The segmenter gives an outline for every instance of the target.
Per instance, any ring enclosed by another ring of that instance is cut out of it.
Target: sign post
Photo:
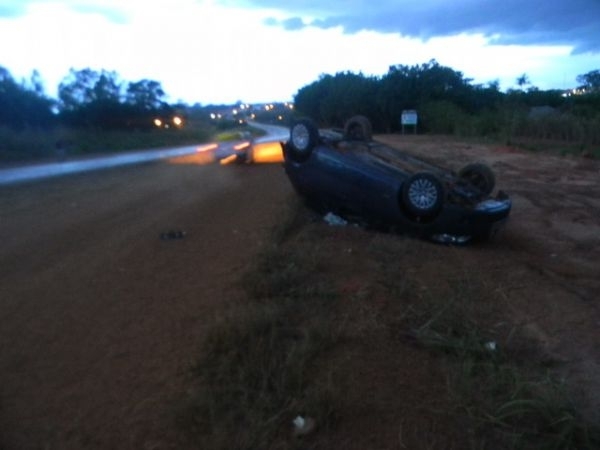
[[[418,114],[416,110],[402,110],[401,118],[402,134],[406,133],[405,132],[405,126],[412,126],[415,134],[417,133]]]

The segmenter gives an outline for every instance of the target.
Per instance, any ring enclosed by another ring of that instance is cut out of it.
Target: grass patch
[[[59,127],[45,130],[39,129],[26,129],[18,131],[5,127],[0,127],[0,163],[11,163],[30,162],[38,160],[61,160],[66,158],[83,156],[89,154],[107,154],[125,151],[192,145],[215,140],[220,142],[225,141],[242,139],[243,133],[249,133],[253,136],[260,136],[265,134],[264,130],[248,126],[236,128],[218,133],[214,127],[194,122],[181,129],[157,129],[142,131],[105,131],[89,129],[74,129]]]
[[[243,130],[231,130],[219,133],[215,135],[215,140],[219,142],[223,142],[232,141],[243,139],[246,134],[247,130]]]
[[[291,431],[291,421],[297,415],[305,415],[315,418],[321,426],[327,423],[333,410],[330,402],[334,392],[333,385],[315,386],[311,383],[311,364],[319,354],[329,347],[333,341],[325,320],[316,320],[301,324],[293,319],[294,301],[289,300],[277,305],[254,305],[242,308],[220,321],[208,338],[203,358],[193,369],[200,383],[199,388],[189,401],[186,420],[191,430],[198,434],[202,442],[211,442],[206,448],[268,448],[279,440],[286,442],[289,437],[284,431]]]
[[[177,146],[191,145],[209,141],[212,136],[212,130],[206,127],[199,126],[175,130],[125,131],[108,131],[69,129],[60,127],[48,130],[28,129],[17,131],[4,127],[0,128],[0,163],[6,163],[29,162],[37,160],[54,160],[80,156],[88,154],[106,154],[121,151],[135,150]]]
[[[556,362],[544,355],[534,340],[505,316],[500,287],[491,285],[485,274],[465,273],[460,250],[381,233],[369,233],[311,223],[299,204],[295,204],[272,234],[273,238],[257,258],[254,268],[242,277],[247,299],[217,321],[194,368],[195,387],[180,414],[183,425],[206,448],[224,449],[253,448],[333,448],[340,438],[366,445],[370,442],[403,448],[528,449],[589,449],[600,447],[599,429],[578,411],[564,382],[557,377]],[[298,415],[314,418],[319,427],[314,439],[292,439],[292,420]],[[370,423],[374,430],[356,430],[357,424]],[[444,272],[440,272],[440,258],[445,258]]]
[[[542,351],[536,341],[508,318],[502,307],[502,288],[490,285],[484,274],[464,273],[459,264],[452,267],[450,261],[461,256],[452,254],[453,250],[442,247],[423,249],[431,244],[383,239],[373,240],[370,250],[379,263],[378,273],[379,283],[396,303],[395,309],[387,314],[387,325],[393,338],[411,342],[432,355],[437,355],[443,364],[451,403],[464,424],[465,436],[470,436],[470,448],[485,449],[585,449],[600,448],[600,427],[583,416],[573,400],[565,381],[559,378],[556,370],[558,363]],[[447,261],[443,276],[439,274],[440,263],[421,260],[418,256],[423,251],[433,256],[438,249]],[[411,266],[418,260],[421,267]]]
[[[214,136],[214,140],[220,142],[233,141],[242,139],[246,139],[251,136],[256,137],[262,136],[267,133],[262,129],[246,125],[247,126],[236,126],[232,128],[218,133]]]
[[[447,366],[449,391],[457,408],[465,414],[472,432],[477,436],[477,448],[526,449],[577,449],[598,448],[600,444],[600,428],[586,421],[571,400],[563,381],[556,378],[547,367],[553,363],[536,348],[536,344],[516,327],[509,327],[507,322],[498,322],[500,312],[492,309],[495,302],[485,286],[470,278],[452,280],[446,298],[426,295],[411,305],[405,317],[411,334],[418,343],[430,351],[442,354]]]
[[[566,156],[579,157],[584,157],[596,159],[600,158],[600,146],[576,142],[566,142],[558,140],[550,140],[519,138],[514,138],[511,143],[520,148],[531,152],[566,157]]]
[[[236,306],[216,323],[209,334],[202,351],[202,356],[193,369],[197,388],[187,401],[180,417],[186,429],[190,431],[208,448],[220,449],[251,448],[295,448],[296,442],[291,438],[292,420],[298,415],[312,417],[320,427],[326,428],[333,417],[336,390],[330,376],[319,377],[320,381],[314,382],[315,361],[333,347],[337,339],[331,326],[332,301],[335,297],[331,288],[326,284],[314,282],[314,252],[303,245],[304,252],[294,251],[293,245],[282,245],[297,221],[296,209],[274,233],[277,239],[258,256],[257,265],[242,277],[248,300]]]

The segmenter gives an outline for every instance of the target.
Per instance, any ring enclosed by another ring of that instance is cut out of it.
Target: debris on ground
[[[325,222],[332,226],[346,226],[349,222],[347,221],[341,217],[331,212],[328,212],[324,217]]]
[[[293,421],[294,429],[294,436],[302,436],[306,435],[310,433],[315,429],[316,423],[314,419],[310,417],[297,416]]]
[[[497,347],[497,345],[495,341],[490,341],[485,343],[485,348],[490,351],[496,351]]]
[[[186,236],[186,232],[181,230],[171,230],[164,232],[160,233],[160,239],[163,240],[173,240],[182,239]]]

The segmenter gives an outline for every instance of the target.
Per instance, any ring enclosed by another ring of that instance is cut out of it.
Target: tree
[[[482,108],[475,100],[476,92],[462,73],[440,65],[437,61],[432,60],[427,63],[415,66],[397,65],[391,66],[387,74],[382,77],[366,77],[362,74],[343,72],[333,75],[322,75],[319,80],[299,90],[295,98],[295,102],[297,110],[316,119],[324,125],[342,125],[347,118],[357,114],[365,115],[370,118],[375,129],[390,131],[399,127],[399,120],[404,109],[417,109],[433,102],[451,102],[456,104],[461,111],[476,112]]]
[[[529,77],[526,73],[525,73],[516,78],[516,82],[520,89],[524,89],[524,87],[531,84]]]
[[[93,97],[94,101],[98,101],[118,103],[122,101],[122,84],[119,82],[117,73],[113,71],[110,72],[102,70],[99,75],[99,77],[96,82],[93,89]]]
[[[389,66],[388,73],[381,78],[377,95],[377,101],[382,117],[382,128],[389,132],[398,126],[398,121],[401,115],[403,109],[416,109],[416,99],[414,87],[410,67],[403,65]]]
[[[39,74],[32,74],[32,85],[29,89],[25,83],[19,85],[13,78],[9,71],[3,67],[0,67],[0,125],[4,125],[17,129],[22,129],[28,126],[39,127],[47,127],[53,124],[54,118],[52,111],[53,102],[44,95]]]
[[[323,75],[315,82],[299,90],[294,99],[296,110],[316,119],[323,125],[341,127],[349,117],[356,115],[366,115],[377,121],[378,115],[376,102],[377,86],[378,80],[372,77],[366,77],[362,74],[356,74],[349,72],[340,72],[333,75]]]
[[[579,75],[576,77],[577,82],[581,84],[583,88],[587,89],[593,92],[600,92],[600,70],[594,70],[585,74]]]
[[[43,81],[40,74],[37,70],[33,70],[29,80],[23,84],[25,88],[32,91],[41,96],[43,96],[45,90]]]
[[[388,132],[399,126],[399,120],[404,109],[420,109],[433,102],[453,102],[461,109],[468,110],[478,110],[477,105],[473,98],[474,88],[469,84],[470,80],[464,78],[462,73],[441,65],[435,60],[431,60],[425,64],[411,66],[401,65],[390,66],[387,74],[381,79],[378,95],[378,105],[382,110],[382,118],[384,122],[384,127]]]
[[[103,70],[99,72],[87,68],[82,70],[71,69],[70,74],[59,84],[59,94],[62,116],[67,123],[76,126],[88,126],[106,129],[138,129],[149,128],[153,126],[153,119],[157,116],[164,116],[170,114],[170,108],[164,100],[166,95],[160,84],[156,81],[146,79],[126,84],[122,83],[115,72]]]
[[[504,95],[500,90],[500,84],[499,80],[494,80],[482,85],[475,85],[471,86],[471,89],[469,101],[469,112],[476,113],[493,110],[500,104],[504,96]]]
[[[137,82],[129,83],[126,92],[126,100],[128,104],[133,105],[139,108],[147,111],[160,109],[164,107],[166,103],[165,100],[166,95],[160,83],[156,81],[144,79]]]
[[[81,109],[81,107],[100,101],[109,101],[118,103],[121,99],[121,84],[118,82],[117,73],[103,70],[100,73],[87,68],[82,70],[70,69],[69,75],[59,84],[58,90],[58,94],[63,110],[70,111]]]

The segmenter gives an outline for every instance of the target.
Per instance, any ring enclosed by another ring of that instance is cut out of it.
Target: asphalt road
[[[192,155],[198,152],[204,152],[210,155],[216,155],[218,159],[222,159],[235,153],[235,146],[240,142],[223,142],[221,143],[208,143],[191,146],[150,150],[145,150],[124,152],[109,156],[79,158],[71,160],[6,168],[0,168],[0,186],[83,172],[130,165],[182,156]],[[256,143],[279,142],[287,139],[288,129],[282,126],[262,124],[255,122],[250,122],[251,126],[264,130],[267,134],[255,140]]]

